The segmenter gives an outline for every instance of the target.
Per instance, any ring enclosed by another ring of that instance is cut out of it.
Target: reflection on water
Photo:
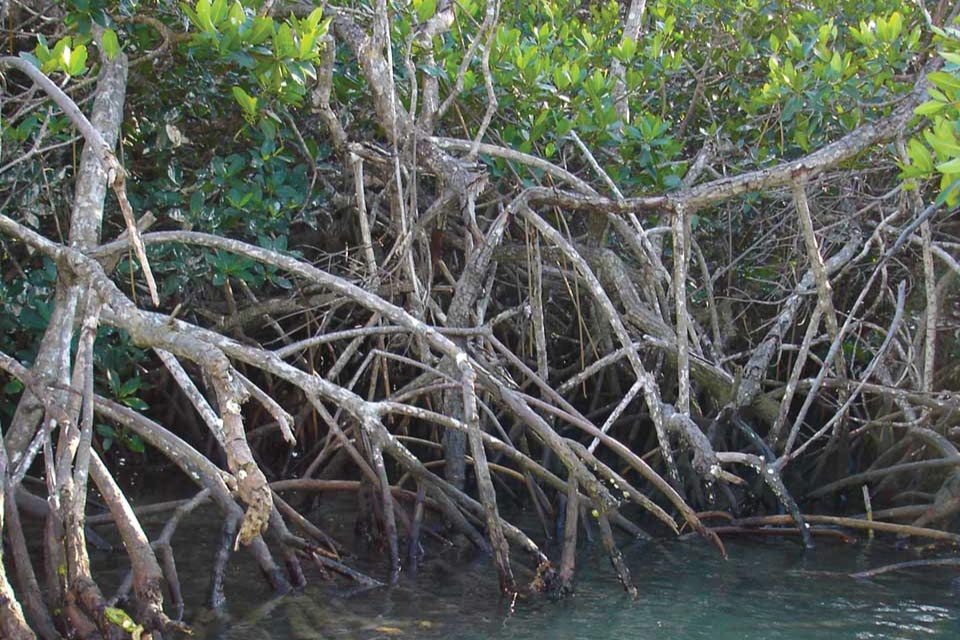
[[[485,639],[575,640],[584,639],[789,639],[846,638],[867,639],[960,638],[960,595],[950,588],[956,568],[929,568],[886,574],[870,581],[854,581],[841,574],[912,558],[907,554],[875,543],[871,548],[842,546],[823,541],[815,552],[804,553],[795,543],[765,540],[728,540],[729,561],[722,560],[705,543],[674,541],[630,548],[625,552],[642,597],[631,603],[619,587],[600,548],[585,551],[574,597],[556,603],[538,597],[519,600],[513,605],[497,598],[496,576],[488,561],[439,558],[427,563],[415,580],[407,576],[397,588],[354,592],[319,581],[299,595],[265,601],[266,587],[248,578],[256,571],[247,565],[235,568],[244,579],[230,583],[228,619],[205,623],[202,613],[193,614],[196,636],[210,640],[306,640],[341,639],[369,640],[395,638],[476,640]]]

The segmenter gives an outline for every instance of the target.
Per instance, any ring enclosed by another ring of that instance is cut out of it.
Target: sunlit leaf
[[[112,60],[116,56],[120,49],[118,39],[116,33],[111,29],[105,29],[102,36],[102,43],[104,52],[109,60]]]
[[[960,90],[960,75],[950,73],[943,71],[936,71],[928,74],[927,77],[934,85],[946,91],[956,92]]]
[[[435,14],[437,6],[436,0],[414,0],[414,7],[419,21],[424,22],[430,19]]]
[[[936,169],[942,173],[947,174],[956,173],[960,173],[960,156],[951,160],[936,165]],[[958,149],[957,153],[960,153],[960,149]]]

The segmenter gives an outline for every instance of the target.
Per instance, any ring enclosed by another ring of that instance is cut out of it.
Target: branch
[[[811,178],[852,158],[874,145],[892,139],[901,133],[914,115],[914,108],[925,100],[929,85],[927,74],[940,68],[942,60],[933,60],[917,80],[915,88],[890,115],[859,127],[836,141],[800,158],[771,167],[719,179],[666,195],[628,198],[621,202],[600,196],[588,197],[556,189],[534,188],[526,192],[529,202],[555,205],[574,210],[591,210],[597,213],[625,213],[671,209],[678,203],[685,205],[689,214],[717,204],[744,193],[765,190],[791,185],[801,173]]]

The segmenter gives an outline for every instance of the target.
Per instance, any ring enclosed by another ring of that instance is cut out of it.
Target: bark
[[[11,640],[35,640],[36,636],[27,624],[19,603],[7,578],[3,556],[3,544],[0,542],[0,635]],[[5,500],[8,493],[6,488],[8,480],[7,457],[5,449],[0,446],[0,541],[3,537]],[[16,509],[15,503],[11,508]]]
[[[99,242],[105,200],[110,169],[117,172],[112,150],[116,144],[122,119],[127,77],[127,57],[121,53],[105,64],[98,79],[92,114],[89,121],[72,100],[28,62],[18,58],[1,58],[0,66],[11,66],[26,73],[48,93],[84,135],[86,143],[81,154],[69,234],[71,245],[83,249],[90,249]],[[74,330],[73,323],[80,291],[60,278],[58,282],[54,307],[33,368],[37,375],[43,378],[42,383],[67,383],[70,340]],[[41,403],[28,391],[19,402],[13,422],[3,439],[12,463],[17,463],[27,442],[32,438],[42,413]]]
[[[615,83],[613,94],[615,107],[623,125],[630,124],[630,114],[626,83],[626,72],[623,63],[615,57],[611,63],[611,73],[614,77]],[[629,39],[638,44],[645,8],[646,0],[631,0],[624,22],[623,33],[621,39],[621,44]]]

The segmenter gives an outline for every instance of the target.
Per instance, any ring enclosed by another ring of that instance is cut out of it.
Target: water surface
[[[257,570],[240,566],[227,594],[230,599],[227,619],[205,623],[202,613],[192,612],[197,637],[213,640],[432,639],[598,640],[704,639],[715,640],[754,638],[799,640],[837,638],[871,639],[960,638],[960,594],[952,582],[958,575],[956,568],[929,567],[886,574],[870,580],[853,580],[844,574],[918,557],[912,550],[896,550],[882,541],[849,546],[823,540],[814,552],[804,552],[795,542],[767,539],[727,538],[728,560],[721,559],[713,549],[699,540],[658,542],[628,547],[625,552],[641,597],[634,603],[622,591],[600,548],[584,549],[574,596],[559,602],[537,597],[509,602],[497,597],[495,571],[485,558],[439,557],[427,562],[416,579],[406,576],[398,587],[357,592],[343,583],[314,582],[303,594],[270,600],[265,586],[249,578]]]

